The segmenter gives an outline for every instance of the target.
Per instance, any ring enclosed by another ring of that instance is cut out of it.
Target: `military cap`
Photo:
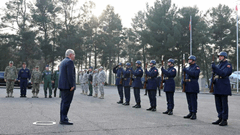
[[[13,61],[9,61],[9,64],[13,63],[11,64],[15,63]]]
[[[39,68],[39,66],[35,66],[35,68]]]
[[[99,69],[103,69],[102,65],[100,68],[99,66]]]

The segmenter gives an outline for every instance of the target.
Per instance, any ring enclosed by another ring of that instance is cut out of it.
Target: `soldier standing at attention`
[[[199,90],[199,86],[198,81],[199,77],[200,69],[198,65],[196,65],[196,57],[192,55],[188,57],[188,64],[189,62],[190,66],[186,68],[184,66],[183,70],[186,74],[186,79],[184,81],[185,85],[185,89],[187,101],[188,105],[189,113],[188,115],[184,116],[184,118],[191,118],[189,119],[194,120],[198,117],[196,116],[197,110],[197,101]]]
[[[28,83],[28,82],[31,78],[30,70],[26,68],[26,63],[24,62],[23,61],[22,68],[19,72],[18,75],[18,80],[20,83],[20,87],[21,91],[20,92],[20,97],[26,97],[26,91]]]
[[[228,96],[231,95],[232,95],[231,90],[230,82],[229,77],[231,75],[232,71],[232,67],[230,63],[226,60],[227,56],[227,53],[225,52],[220,52],[218,55],[218,57],[220,62],[216,67],[213,61],[212,66],[213,71],[216,75],[213,84],[214,82],[214,90],[213,94],[215,95],[215,99],[216,109],[218,114],[218,118],[219,118],[217,121],[212,123],[217,125],[224,126],[228,125],[227,121],[228,119]]]
[[[97,76],[99,85],[99,90],[101,94],[102,95],[98,98],[100,99],[104,99],[104,84],[106,79],[106,75],[104,71],[102,65],[99,69],[98,78]]]
[[[42,75],[42,79],[44,84],[44,94],[46,99],[47,97],[47,87],[49,90],[49,98],[52,98],[52,81],[53,83],[52,78],[52,73],[53,72],[49,71],[49,65],[47,65],[45,69],[47,70],[43,71]]]
[[[79,80],[80,86],[82,90],[82,93],[80,94],[84,94],[84,90],[83,77],[83,71],[81,70],[79,74]]]
[[[98,69],[95,69],[93,72],[93,78],[92,85],[94,89],[95,93],[96,94],[92,97],[97,98],[98,96]]]
[[[54,86],[55,86],[54,89],[55,87],[54,92],[54,97],[56,97],[56,95],[58,87],[59,73],[59,67],[58,65],[58,70],[55,71],[53,76]],[[61,93],[59,90],[59,99],[61,97]]]
[[[13,98],[14,97],[13,94],[14,84],[17,78],[17,70],[15,66],[13,66],[13,61],[9,61],[9,67],[8,65],[5,69],[4,76],[4,80],[6,83],[6,91],[7,95],[6,98],[11,97]]]
[[[88,96],[92,96],[93,88],[92,89],[92,85],[93,75],[92,77],[93,71],[92,72],[93,68],[94,67],[89,67],[88,75],[88,79],[89,91],[90,92]]]
[[[130,83],[130,73],[132,69],[130,66],[132,65],[130,63],[126,63],[126,72],[123,68],[123,76],[124,74],[123,81],[124,88],[125,100],[127,102],[123,103],[123,105],[128,106],[129,104],[131,95],[130,94],[130,87],[131,87],[129,83]]]
[[[122,65],[122,63],[120,63],[115,67],[113,69],[113,73],[115,73],[117,75],[116,80],[115,86],[116,84],[117,86],[118,92],[120,97],[120,101],[116,103],[120,104],[123,104],[123,84],[121,83],[123,78],[122,79],[123,75],[123,68],[121,67]]]
[[[171,114],[173,114],[174,102],[174,97],[175,87],[175,83],[174,79],[176,75],[176,69],[174,67],[174,62],[176,62],[172,59],[169,59],[168,62],[168,67],[170,67],[166,70],[165,70],[162,65],[162,68],[161,69],[164,75],[164,92],[166,93],[167,107],[167,111],[163,112],[163,114],[173,115]]]
[[[32,91],[33,95],[32,98],[38,98],[38,96],[40,85],[42,78],[41,72],[39,70],[39,66],[36,66],[34,71],[33,69],[33,71],[31,77]]]
[[[136,105],[132,107],[135,108],[141,108],[141,104],[140,93],[140,88],[142,88],[142,83],[141,79],[143,75],[143,71],[141,67],[141,63],[138,59],[138,61],[136,61],[136,66],[137,68],[134,72],[132,68],[132,74],[134,75],[133,78],[133,82],[132,86],[134,89],[134,95],[136,103]]]
[[[88,76],[87,71],[88,70],[84,69],[83,79],[84,91],[85,91],[84,95],[87,95],[88,93],[88,87],[89,89],[88,82]]]
[[[146,110],[148,111],[156,111],[156,105],[157,107],[156,100],[157,84],[158,69],[155,67],[156,63],[156,61],[155,60],[151,60],[150,63],[150,67],[151,67],[149,71],[147,71],[147,67],[145,67],[145,72],[148,77],[146,89],[147,89],[149,98],[150,100],[150,106],[152,106],[148,109]]]

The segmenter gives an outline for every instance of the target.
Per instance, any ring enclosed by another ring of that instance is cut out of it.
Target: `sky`
[[[142,10],[146,10],[146,3],[149,3],[150,6],[154,6],[153,5],[156,0],[90,0],[92,1],[97,5],[93,11],[93,14],[98,17],[106,7],[108,5],[110,5],[114,7],[115,9],[115,13],[117,13],[120,15],[122,22],[122,26],[130,28],[131,26],[132,20],[138,11]],[[224,4],[229,6],[230,8],[235,9],[236,4],[238,3],[239,6],[238,6],[240,10],[240,0],[172,0],[172,4],[173,2],[177,7],[181,8],[182,7],[187,7],[191,6],[192,7],[196,5],[199,9],[199,10],[204,12],[213,7],[217,7],[220,4]],[[5,6],[5,2],[10,1],[8,0],[0,0],[0,8],[2,8]],[[79,0],[78,4],[79,8],[86,0]],[[31,1],[36,1],[34,0],[28,0]]]

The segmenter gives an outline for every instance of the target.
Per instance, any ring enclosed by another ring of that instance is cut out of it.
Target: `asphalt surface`
[[[38,99],[32,97],[31,90],[28,90],[27,94],[28,98],[19,98],[19,88],[14,89],[14,98],[5,98],[6,94],[5,87],[0,87],[0,134],[27,135],[32,135],[36,134],[43,135],[51,135],[55,134],[62,135],[137,135],[216,135],[240,135],[240,117],[239,113],[240,99],[240,95],[234,95],[229,97],[229,125],[225,127],[221,127],[217,125],[212,125],[211,122],[217,120],[217,115],[214,100],[214,96],[210,94],[199,94],[197,120],[182,119],[184,115],[188,114],[186,98],[185,94],[181,92],[175,92],[175,103],[174,114],[170,116],[161,113],[166,110],[166,99],[164,91],[161,97],[157,97],[157,112],[149,112],[145,110],[149,107],[149,100],[147,96],[143,96],[145,90],[141,90],[142,108],[138,109],[133,109],[132,106],[135,105],[134,97],[131,90],[131,105],[127,106],[119,105],[116,103],[119,99],[116,87],[105,87],[105,99],[102,100],[82,95],[81,96],[79,86],[77,89],[74,96],[68,116],[75,125],[59,125],[60,98],[45,98],[44,99],[42,85]],[[48,126],[37,126],[32,123],[37,121],[53,121],[57,124]]]

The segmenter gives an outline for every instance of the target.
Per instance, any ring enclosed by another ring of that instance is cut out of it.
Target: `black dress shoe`
[[[155,112],[156,111],[156,107],[153,107],[151,111]]]
[[[47,95],[45,95],[45,98],[47,98]]]
[[[219,118],[217,121],[213,122],[212,123],[212,124],[217,125],[221,123],[222,119]]]
[[[227,120],[222,120],[219,124],[219,126],[227,126],[228,125]]]
[[[173,115],[173,111],[171,110],[169,110],[168,113],[168,115]]]
[[[138,106],[137,104],[135,108],[141,108],[141,105],[139,103]]]
[[[150,111],[153,109],[153,108],[154,107],[151,107],[145,110]]]
[[[124,104],[123,102],[123,105],[128,106],[129,104],[129,102],[125,102]]]
[[[121,104],[124,102],[121,100],[116,103]]]
[[[21,95],[20,98],[23,98],[25,96]]]
[[[50,96],[49,94],[49,98],[52,98],[51,94]]]
[[[190,118],[192,115],[192,113],[189,113],[189,114],[183,117],[184,118]]]
[[[73,125],[73,123],[66,121],[60,121],[59,124],[64,125]]]
[[[92,96],[92,94],[88,94],[90,95],[86,95],[88,96]]]
[[[137,104],[133,106],[132,107],[132,108],[136,108]]]
[[[164,112],[162,113],[164,114],[168,114],[169,110],[168,110]]]
[[[193,120],[197,119],[197,117],[196,113],[192,113],[192,117],[191,115],[190,119]]]

